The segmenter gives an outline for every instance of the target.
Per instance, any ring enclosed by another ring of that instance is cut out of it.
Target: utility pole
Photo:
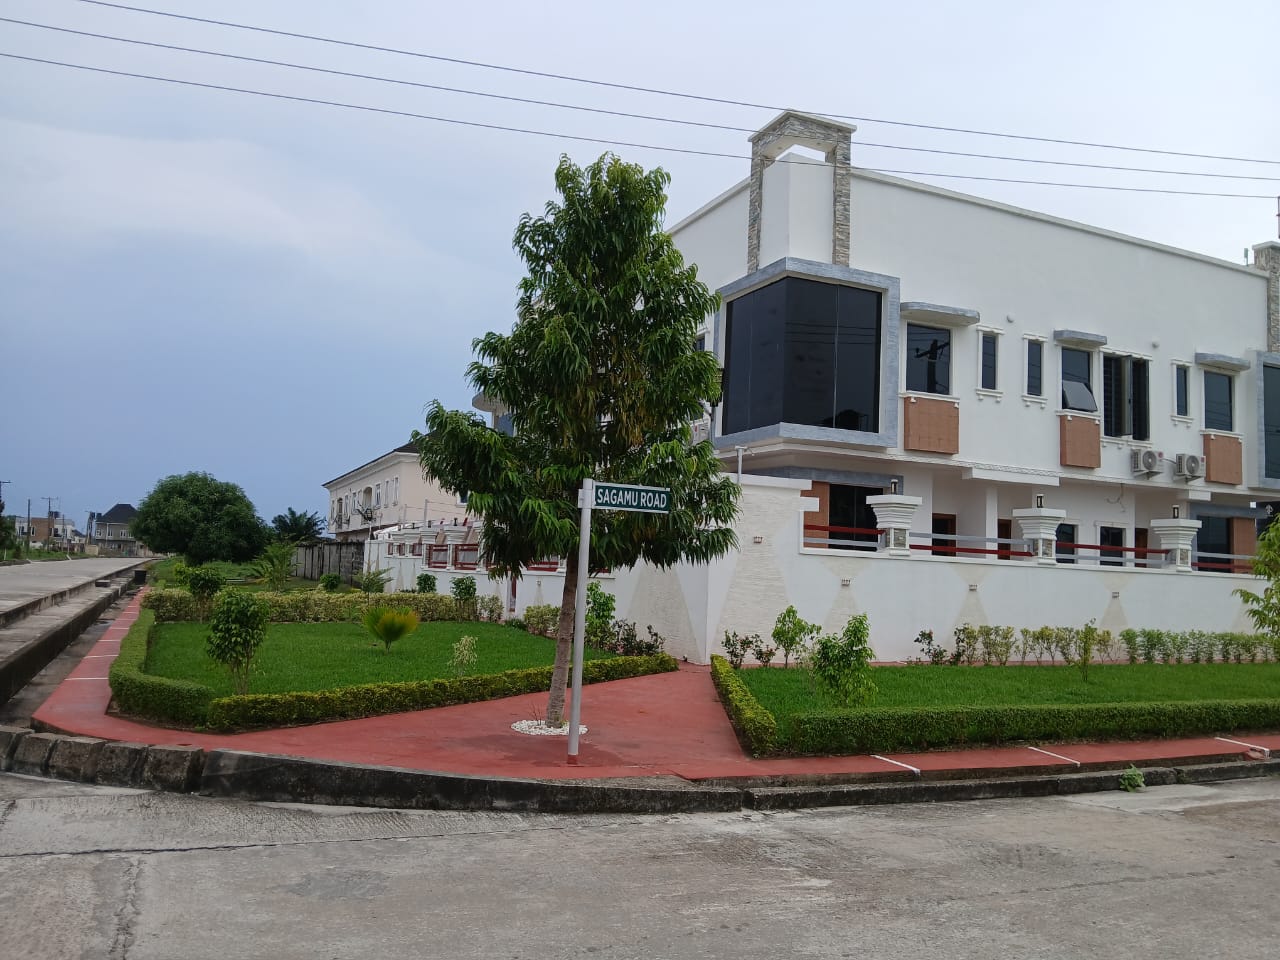
[[[29,557],[31,542],[31,498],[27,498],[26,540],[26,552]]]
[[[54,529],[52,503],[56,497],[46,497],[42,499],[46,499],[47,507],[47,515],[48,531],[46,537],[46,549],[49,549],[49,541],[54,540]]]

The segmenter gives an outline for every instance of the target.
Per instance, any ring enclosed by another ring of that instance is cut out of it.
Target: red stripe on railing
[[[845,533],[868,535],[879,535],[885,531],[871,528],[860,528],[837,526],[809,524],[805,524],[803,528],[806,531],[815,531]]]
[[[979,548],[926,544],[911,544],[910,549],[928,551],[953,555],[962,553],[969,554],[992,555],[1006,557],[1030,557],[1034,555],[1030,552],[1001,549]]]

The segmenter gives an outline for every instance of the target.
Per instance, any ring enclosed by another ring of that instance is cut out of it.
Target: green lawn
[[[1094,665],[1089,672],[1089,683],[1084,682],[1078,669],[1071,666],[994,666],[972,667],[930,666],[874,667],[871,675],[879,691],[870,705],[876,707],[927,707],[1138,702],[1272,698],[1280,697],[1280,663]],[[758,668],[739,671],[739,676],[762,705],[774,715],[784,738],[789,733],[793,714],[832,706],[811,685],[807,671],[796,669]]]
[[[357,623],[271,623],[267,638],[258,651],[250,687],[252,693],[266,693],[322,690],[364,683],[434,679],[454,676],[448,667],[453,645],[463,634],[476,637],[477,664],[472,674],[489,674],[514,669],[552,665],[556,641],[499,624],[476,622],[430,622],[421,624],[414,633],[394,644],[389,653]],[[234,694],[229,672],[206,657],[207,623],[170,622],[157,625],[145,669],[150,674],[202,683],[221,696]],[[613,656],[588,648],[587,660]]]

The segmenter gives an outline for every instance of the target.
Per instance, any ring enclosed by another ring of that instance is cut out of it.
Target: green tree
[[[242,488],[232,483],[218,481],[208,473],[192,472],[163,478],[143,500],[131,525],[132,533],[151,549],[160,552],[181,554],[192,565],[218,560],[245,562],[260,554],[267,538],[266,529]]]
[[[1257,631],[1270,637],[1280,636],[1280,523],[1271,523],[1258,538],[1253,563],[1253,574],[1267,582],[1260,593],[1240,588],[1232,592],[1242,598]]]
[[[319,539],[324,530],[325,522],[317,512],[301,513],[289,507],[284,514],[277,514],[272,520],[272,527],[276,536],[280,541],[295,544],[310,544]]]
[[[467,370],[471,385],[509,411],[515,435],[492,430],[476,415],[429,405],[425,435],[414,431],[424,472],[452,491],[469,494],[468,508],[484,520],[483,557],[493,576],[519,575],[522,566],[549,556],[567,557],[547,718],[548,724],[562,724],[579,577],[577,493],[584,478],[672,488],[671,511],[666,515],[598,510],[593,516],[590,571],[625,567],[643,560],[665,569],[679,561],[706,562],[732,549],[739,488],[721,472],[710,442],[692,443],[690,427],[720,395],[719,370],[712,354],[694,349],[697,330],[720,303],[685,262],[662,227],[669,176],[660,169],[647,171],[607,154],[584,169],[562,157],[555,178],[560,201],[549,202],[542,217],[522,216],[513,242],[528,271],[518,288],[517,321],[510,334],[491,333],[473,343],[478,359]]]
[[[236,694],[248,694],[250,669],[258,648],[267,636],[269,611],[266,603],[242,591],[226,589],[217,593],[210,622],[210,633],[206,642],[206,650],[211,659],[226,666],[232,674]]]
[[[16,534],[16,525],[13,519],[3,514],[5,506],[4,500],[0,500],[0,559],[6,559],[11,551],[16,557],[20,550],[20,542]]]

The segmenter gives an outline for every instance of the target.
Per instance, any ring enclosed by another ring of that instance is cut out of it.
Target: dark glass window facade
[[[1055,549],[1057,563],[1074,564],[1076,560],[1077,527],[1073,524],[1060,524],[1057,528]]]
[[[951,330],[907,324],[906,367],[906,390],[934,394],[950,394],[951,350]]]
[[[867,497],[881,494],[883,489],[846,485],[832,484],[829,489],[829,526],[845,528],[829,533],[830,547],[837,549],[852,549],[852,543],[875,543],[879,537],[873,533],[850,533],[851,529],[874,530],[877,526],[874,510],[867,505]]]
[[[998,381],[998,338],[996,334],[988,333],[983,333],[981,339],[981,388],[988,390],[996,390]]]
[[[1205,429],[1233,431],[1233,416],[1232,377],[1226,374],[1205,370],[1204,377],[1205,407]]]
[[[1263,414],[1264,438],[1264,476],[1280,479],[1280,367],[1263,366],[1264,409]]]
[[[726,315],[724,434],[730,434],[782,422],[872,432],[879,431],[880,385],[880,327],[881,297],[878,292],[789,276],[729,302]]]
[[[1030,396],[1042,397],[1043,385],[1043,341],[1029,340],[1027,344],[1027,371],[1026,394]]]

